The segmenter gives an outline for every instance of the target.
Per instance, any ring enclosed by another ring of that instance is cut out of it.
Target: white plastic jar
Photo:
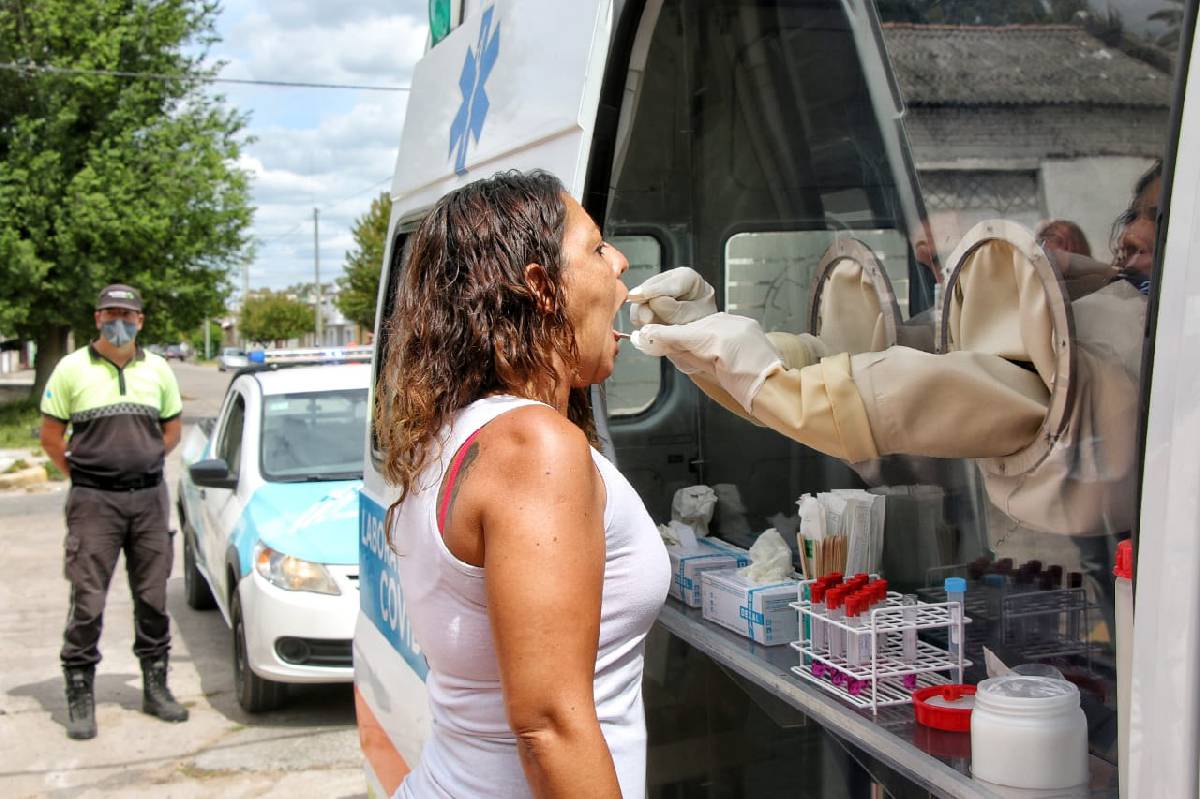
[[[972,773],[975,778],[1000,785],[1031,789],[1065,789],[1088,782],[1088,748],[1086,719],[1081,708],[1078,688],[1072,683],[1052,678],[1011,675],[984,680],[977,685],[971,723]]]

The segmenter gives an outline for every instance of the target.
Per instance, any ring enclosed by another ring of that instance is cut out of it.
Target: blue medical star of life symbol
[[[455,158],[455,171],[459,176],[466,173],[466,159],[470,138],[477,144],[489,109],[489,102],[485,89],[485,85],[498,57],[500,41],[500,32],[498,23],[493,31],[492,24],[495,8],[491,7],[484,12],[481,23],[477,48],[468,50],[459,81],[462,98],[462,103],[455,116],[451,126],[449,151]]]

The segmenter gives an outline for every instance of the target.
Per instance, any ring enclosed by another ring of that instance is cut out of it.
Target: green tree
[[[336,300],[337,307],[348,319],[369,330],[374,330],[376,305],[391,211],[391,201],[389,193],[383,193],[371,203],[369,210],[355,222],[352,231],[356,248],[346,253],[344,274],[337,280],[340,291]]]
[[[263,344],[300,337],[315,330],[315,318],[313,309],[305,303],[292,299],[286,294],[263,290],[249,295],[243,303],[239,318],[239,328],[242,339]]]
[[[209,338],[210,356],[214,357],[219,354],[223,343],[223,329],[219,323],[209,320]],[[199,327],[193,330],[188,334],[187,339],[199,359],[204,357],[205,347],[204,322]]]
[[[142,291],[147,313],[146,340],[178,340],[206,316],[220,315],[228,289],[227,272],[250,258],[248,177],[237,165],[246,119],[206,91],[203,54],[216,39],[214,25],[219,5],[211,0],[0,0],[0,62],[26,65],[25,70],[0,70],[0,286],[0,329],[38,343],[36,396],[65,348],[69,330],[82,342],[95,336],[92,307],[99,289],[109,282],[128,282]],[[138,79],[98,73],[115,71],[166,75],[167,79]]]

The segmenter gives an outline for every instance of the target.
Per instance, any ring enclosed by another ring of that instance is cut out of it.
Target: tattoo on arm
[[[479,457],[480,451],[480,443],[476,441],[471,443],[463,455],[454,478],[453,483],[450,487],[450,494],[443,523],[442,531],[443,535],[451,524],[457,499],[465,483],[471,469]],[[444,481],[439,497],[439,508],[445,500],[446,485]]]

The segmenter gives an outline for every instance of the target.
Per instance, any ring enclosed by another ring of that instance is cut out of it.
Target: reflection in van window
[[[725,250],[725,311],[757,319],[767,331],[805,332],[809,326],[809,306],[820,261],[838,234],[829,230],[783,232],[739,233],[728,239]],[[908,296],[908,248],[906,240],[896,230],[857,230],[844,234],[867,245],[882,265],[891,281],[902,313],[907,316]]]

